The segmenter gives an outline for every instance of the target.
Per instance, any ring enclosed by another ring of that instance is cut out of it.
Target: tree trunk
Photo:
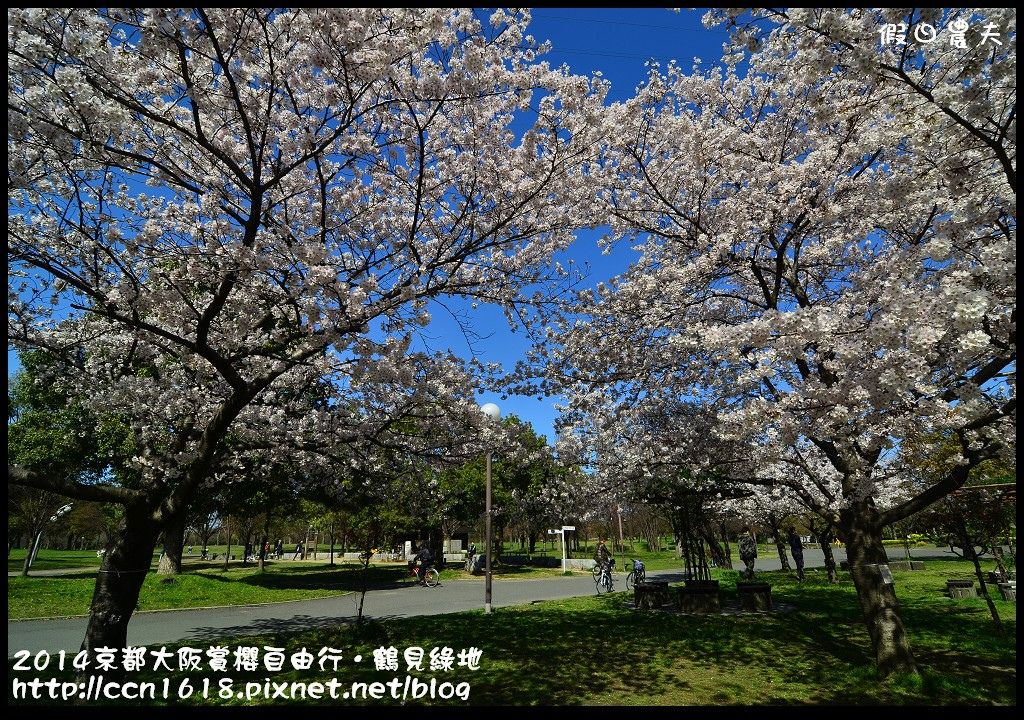
[[[260,536],[259,543],[259,547],[257,551],[258,564],[258,569],[261,573],[265,571],[265,562],[266,558],[269,553],[266,548],[269,535],[266,532]]]
[[[714,534],[715,526],[710,522],[706,522],[701,524],[699,531],[702,540],[706,544],[710,562],[715,567],[724,568],[726,559],[723,547]]]
[[[184,543],[186,520],[183,512],[178,518],[168,521],[163,528],[163,551],[157,569],[157,574],[169,574],[180,575],[182,571],[182,550]]]
[[[29,574],[29,570],[32,560],[35,542],[34,537],[30,535],[30,540],[27,546],[28,548],[21,572],[21,577],[27,577]]]
[[[716,560],[720,568],[731,569],[732,565],[731,546],[728,540],[728,532],[729,530],[727,522],[723,520],[717,524],[718,535],[721,539],[721,556],[716,556]]]
[[[841,514],[842,530],[846,537],[848,562],[868,632],[875,654],[877,672],[882,680],[894,675],[917,675],[918,671],[900,611],[894,585],[884,582],[879,566],[889,564],[882,540],[882,527],[868,520],[875,515],[872,507],[862,507],[845,509]]]
[[[820,541],[819,544],[822,550],[824,558],[824,563],[828,576],[829,582],[833,584],[838,584],[839,580],[837,565],[833,551],[831,542],[833,537],[830,531],[826,530],[818,535]]]
[[[773,514],[769,514],[768,519],[770,524],[770,528],[774,538],[777,551],[780,561],[781,571],[789,572],[791,569],[786,543],[786,537],[777,517]]]
[[[224,556],[224,570],[226,571],[229,566],[230,553],[231,545],[231,531],[229,530],[227,534],[228,538],[227,542],[226,549]]]
[[[672,513],[671,518],[672,531],[675,536],[677,552],[684,565],[686,577],[690,579],[710,580],[710,571],[707,561],[707,556],[703,540],[703,522],[701,501],[698,497],[685,501],[680,509]]]
[[[992,549],[993,557],[995,561],[998,574],[1001,582],[1008,582],[1008,575],[1005,564],[1003,551],[998,539],[999,538],[993,540],[993,545]]]
[[[267,546],[269,541],[270,512],[264,513],[264,521],[263,532],[259,542],[260,542],[258,553],[258,568],[261,573],[265,571],[266,560],[269,556],[271,551]]]
[[[140,590],[151,567],[153,555],[161,529],[158,523],[150,517],[146,510],[127,508],[121,527],[104,555],[97,577],[85,637],[80,649],[89,653],[90,665],[84,672],[86,677],[100,675],[113,680],[123,676],[124,671],[117,662],[111,670],[101,670],[96,663],[97,650],[114,648],[117,652],[116,660],[120,661],[120,649],[127,647],[127,629],[130,618],[137,608]]]
[[[789,572],[792,569],[789,560],[788,549],[778,533],[776,533],[775,542],[781,565],[781,570]]]
[[[957,521],[957,530],[959,534],[964,558],[971,561],[980,584],[981,594],[984,599],[995,624],[996,629],[1000,636],[1006,636],[997,610],[988,591],[988,585],[985,580],[979,556],[975,549],[975,543],[969,532],[962,515]]]

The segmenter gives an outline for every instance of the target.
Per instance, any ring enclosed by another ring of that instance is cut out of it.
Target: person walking
[[[754,576],[754,567],[757,556],[757,545],[755,537],[752,535],[748,526],[744,526],[739,541],[739,551],[740,557],[744,564],[745,568],[742,575],[745,580],[752,580]]]
[[[803,567],[804,569],[803,548],[801,538],[796,533],[795,527],[791,526],[789,529],[789,534],[788,538],[792,555],[797,569],[797,577],[798,581],[802,581],[804,577]]]

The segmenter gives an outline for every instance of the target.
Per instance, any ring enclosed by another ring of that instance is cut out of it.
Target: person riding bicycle
[[[596,548],[594,558],[595,562],[600,569],[612,562],[612,554],[608,548],[606,539],[602,539]]]
[[[411,561],[412,566],[416,569],[417,577],[421,585],[425,584],[426,570],[433,565],[432,555],[428,547],[424,545],[413,557]]]

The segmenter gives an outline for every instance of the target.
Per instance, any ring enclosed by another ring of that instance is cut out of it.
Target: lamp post
[[[45,528],[45,525],[40,528],[37,534],[32,552],[28,562],[28,567],[30,569],[38,553],[42,535]],[[72,508],[72,504],[69,503],[58,509],[54,515],[50,517],[48,522],[54,522],[67,512]]]
[[[491,614],[492,586],[492,472],[491,468],[492,460],[492,453],[488,449],[486,456],[485,524],[486,547],[485,566],[485,601],[484,606],[485,614]],[[500,408],[495,403],[488,403],[480,407],[482,412],[493,422],[499,421],[501,416]]]
[[[624,552],[624,542],[621,509],[621,505],[617,506],[618,525],[620,544],[620,554],[623,572],[626,572]]]

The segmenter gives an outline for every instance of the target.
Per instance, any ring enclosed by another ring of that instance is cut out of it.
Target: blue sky
[[[529,32],[539,40],[552,40],[553,51],[545,56],[552,64],[568,64],[576,74],[587,74],[599,70],[612,84],[611,101],[625,100],[646,76],[645,63],[653,57],[664,65],[673,58],[687,69],[698,56],[706,66],[720,60],[725,34],[723,28],[705,29],[700,20],[705,10],[682,10],[678,12],[662,8],[534,8]]]
[[[546,57],[551,64],[568,64],[574,73],[588,75],[599,70],[612,85],[609,101],[625,100],[646,76],[645,63],[653,57],[664,65],[673,58],[688,68],[697,56],[708,66],[720,59],[725,35],[722,29],[706,30],[701,23],[702,10],[676,12],[660,8],[540,8],[534,10],[529,32],[539,40],[552,40],[553,50]],[[503,315],[494,308],[482,308],[471,317],[475,332],[488,337],[475,346],[484,361],[500,363],[510,371],[526,349],[524,336],[509,331]],[[494,402],[501,408],[503,416],[514,414],[532,425],[536,432],[554,442],[555,400],[543,398],[511,397],[506,399],[485,395],[480,398],[481,403]],[[594,282],[606,279],[624,267],[629,258],[601,256],[595,249],[596,237],[580,237],[577,261],[588,260],[595,267]],[[448,347],[460,355],[469,352],[465,341],[457,332],[448,337],[437,335],[449,324],[440,322],[432,344],[437,349]],[[9,375],[17,369],[17,355],[9,348]]]
[[[529,32],[539,40],[551,40],[554,49],[545,57],[553,65],[567,64],[575,74],[589,75],[598,70],[612,83],[609,101],[624,101],[646,77],[645,63],[653,57],[664,66],[673,58],[686,69],[691,68],[694,57],[700,57],[704,66],[710,66],[720,60],[726,35],[722,28],[708,30],[700,23],[704,10],[674,12],[663,8],[539,8],[534,10]],[[510,370],[525,351],[525,337],[509,332],[503,317],[498,311],[480,310],[473,318],[477,332],[493,332],[490,338],[476,347],[487,361],[500,363]],[[556,399],[512,396],[506,399],[484,394],[479,402],[494,402],[501,408],[503,416],[513,414],[532,425],[536,433],[547,437],[549,444],[555,441]],[[602,256],[595,248],[596,236],[581,235],[574,249],[578,261],[587,260],[595,267],[593,281],[604,280],[622,270],[632,257],[625,255]],[[451,349],[464,352],[466,348],[455,345]]]

